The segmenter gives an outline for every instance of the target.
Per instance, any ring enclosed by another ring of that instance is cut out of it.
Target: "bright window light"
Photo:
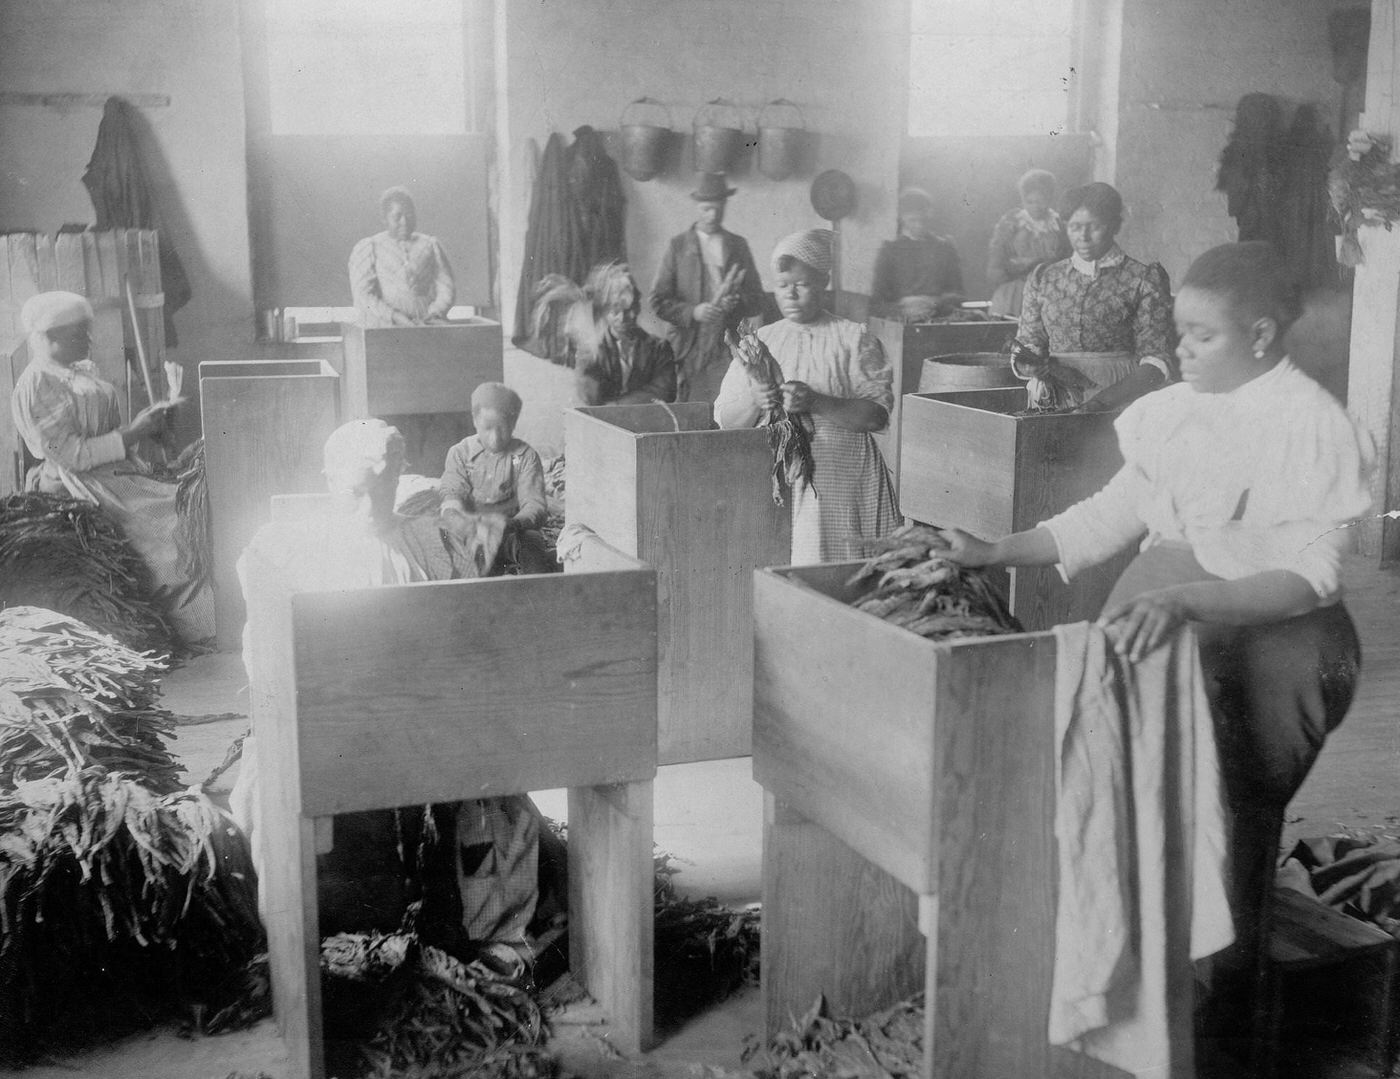
[[[910,75],[909,132],[910,136],[1029,135],[1061,133],[1066,130],[1073,77],[1071,43],[1073,0],[912,0]]]
[[[326,135],[463,134],[468,131],[463,0],[415,0],[410,4],[385,3],[379,0],[265,0],[272,134]]]

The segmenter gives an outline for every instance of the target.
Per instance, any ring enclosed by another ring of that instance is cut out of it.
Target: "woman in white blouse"
[[[1340,530],[1370,511],[1374,451],[1369,437],[1326,392],[1285,357],[1281,339],[1299,309],[1270,245],[1246,242],[1213,248],[1191,265],[1175,303],[1182,381],[1137,400],[1115,421],[1125,465],[1102,491],[1032,529],[989,543],[959,531],[947,531],[951,557],[967,565],[1057,565],[1066,578],[1136,543],[1141,552],[1117,584],[1101,616],[1122,655],[1135,662],[1189,621],[1198,631],[1231,815],[1232,897],[1238,944],[1219,966],[1240,971],[1233,1001],[1211,994],[1238,1019],[1240,995],[1247,1000],[1285,807],[1349,706],[1361,658],[1355,630],[1341,601],[1340,560],[1348,534]]]

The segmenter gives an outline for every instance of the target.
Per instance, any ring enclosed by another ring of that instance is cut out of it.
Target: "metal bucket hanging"
[[[743,128],[743,115],[737,107],[723,99],[716,99],[697,111],[693,126],[695,168],[698,172],[725,173],[730,172],[738,159],[746,138]]]
[[[758,171],[770,180],[782,180],[793,174],[799,168],[806,144],[807,132],[802,112],[793,102],[780,98],[771,102],[760,111],[758,122]]]
[[[663,170],[667,143],[672,133],[670,126],[671,120],[669,112],[662,104],[648,97],[642,97],[626,106],[620,120],[622,169],[635,180],[644,181],[651,179]]]

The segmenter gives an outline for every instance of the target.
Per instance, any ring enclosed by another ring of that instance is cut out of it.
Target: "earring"
[[[1253,351],[1253,355],[1256,360],[1262,360],[1266,354],[1263,348],[1257,348]]]

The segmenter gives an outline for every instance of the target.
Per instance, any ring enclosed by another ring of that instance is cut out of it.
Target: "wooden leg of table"
[[[834,1014],[861,1016],[910,996],[925,985],[925,944],[918,925],[918,901],[913,892],[820,827],[792,811],[766,793],[763,855],[762,992],[769,1034],[776,1033],[801,1016],[824,994]]]
[[[269,823],[269,846],[263,890],[266,907],[263,913],[268,936],[269,970],[276,1016],[290,1059],[290,1079],[323,1079],[324,1067],[319,960],[320,949],[315,848],[317,821],[294,817],[286,824]]]
[[[650,1047],[653,1035],[653,790],[651,781],[573,789],[568,790],[569,850],[570,960],[572,971],[609,1015],[615,1032],[612,1041],[621,1050],[635,1052]]]

